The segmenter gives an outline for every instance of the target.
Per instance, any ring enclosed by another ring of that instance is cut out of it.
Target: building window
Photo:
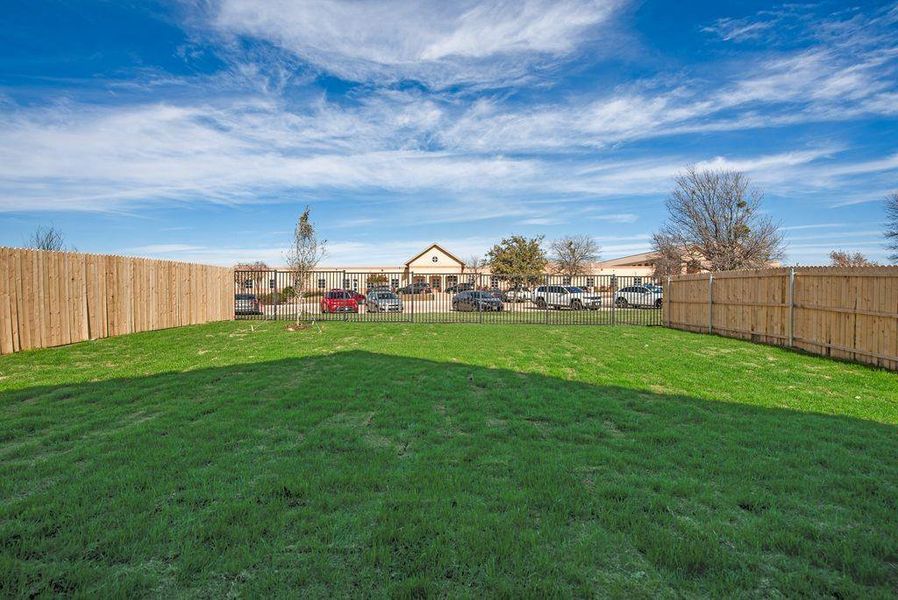
[[[638,277],[634,277],[634,285],[642,285],[642,277],[636,276]]]
[[[562,285],[568,286],[571,285],[571,277],[569,276],[564,276],[562,280]]]
[[[348,289],[350,286],[350,281],[348,278],[344,278],[343,283],[343,287],[344,289]]]
[[[497,288],[499,285],[499,278],[496,276],[491,276],[490,279],[490,286],[493,288]]]
[[[352,290],[354,291],[358,291],[359,284],[359,280],[357,278],[352,280]]]
[[[269,288],[271,289],[275,289],[276,287],[276,280],[275,278],[271,278],[269,281]]]
[[[253,281],[252,279],[248,279],[244,281],[243,287],[246,289],[252,289],[253,287]]]
[[[473,284],[474,284],[476,276],[473,274],[469,274],[467,277],[467,279],[468,283]]]
[[[325,289],[326,287],[326,280],[323,278],[319,278],[318,281],[318,289]]]
[[[595,278],[593,277],[587,277],[586,282],[587,287],[591,288],[595,286]]]
[[[391,287],[395,289],[399,287],[400,282],[399,278],[392,278],[391,281]]]

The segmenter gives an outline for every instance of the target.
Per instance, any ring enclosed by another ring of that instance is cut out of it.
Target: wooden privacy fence
[[[809,352],[876,365],[898,370],[898,267],[837,268],[833,267],[796,267],[677,276],[669,280],[665,290],[663,321],[667,327],[711,333],[805,350]]]
[[[233,318],[233,271],[229,268],[147,259],[77,253],[0,248],[0,355],[32,348],[47,347],[129,333],[196,324]]]

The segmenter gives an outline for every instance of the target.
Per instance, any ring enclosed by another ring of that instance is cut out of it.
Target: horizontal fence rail
[[[797,267],[687,275],[672,278],[665,284],[664,324],[673,328],[710,333],[799,349],[812,353],[870,364],[894,370],[898,369],[898,267],[870,267],[848,268],[824,267]]]
[[[229,268],[149,259],[79,253],[0,248],[0,355],[35,348],[48,347],[130,333],[231,319],[233,315],[233,270]]]
[[[574,324],[592,325],[609,324],[661,325],[662,290],[653,279],[643,277],[604,275],[583,275],[570,277],[558,275],[519,276],[455,273],[316,271],[299,278],[295,272],[280,270],[239,270],[234,272],[234,315],[236,319],[332,320],[382,322]]]

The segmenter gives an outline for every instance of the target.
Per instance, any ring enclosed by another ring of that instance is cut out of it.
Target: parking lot
[[[411,277],[379,277],[368,281],[349,274],[313,274],[316,289],[304,293],[302,300],[284,291],[291,291],[289,274],[278,272],[269,277],[251,273],[236,273],[235,318],[242,319],[323,320],[452,323],[610,324],[660,325],[664,290],[654,282],[614,276],[582,276],[576,279],[592,285],[572,285],[569,277],[547,276],[529,284],[511,278],[499,280],[493,277],[453,284],[449,290],[435,289],[428,283],[436,279],[416,274]],[[268,285],[265,293],[255,294],[247,290],[249,282],[255,280]]]

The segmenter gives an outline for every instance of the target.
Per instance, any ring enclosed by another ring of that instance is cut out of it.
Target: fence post
[[[483,305],[478,302],[474,302],[478,308],[478,321],[481,325],[483,322]],[[478,283],[479,285],[475,287],[483,288],[485,287],[483,284],[483,274],[480,274]]]
[[[609,288],[611,292],[611,324],[612,326],[616,324],[616,305],[615,298],[617,287],[617,281],[615,275],[611,275],[609,281]]]
[[[794,309],[795,301],[794,297],[795,275],[795,270],[792,266],[789,273],[788,294],[788,347],[793,347],[794,343]]]
[[[708,286],[708,332],[709,334],[713,333],[713,273],[709,273]]]
[[[279,315],[279,297],[278,274],[277,270],[273,271],[274,279],[274,291],[273,295],[274,299],[274,319],[278,321]]]
[[[667,286],[666,291],[667,299],[663,299],[663,293],[662,295],[663,311],[666,317],[665,322],[666,327],[670,328],[670,305],[671,285],[672,279],[669,274],[667,277]]]

